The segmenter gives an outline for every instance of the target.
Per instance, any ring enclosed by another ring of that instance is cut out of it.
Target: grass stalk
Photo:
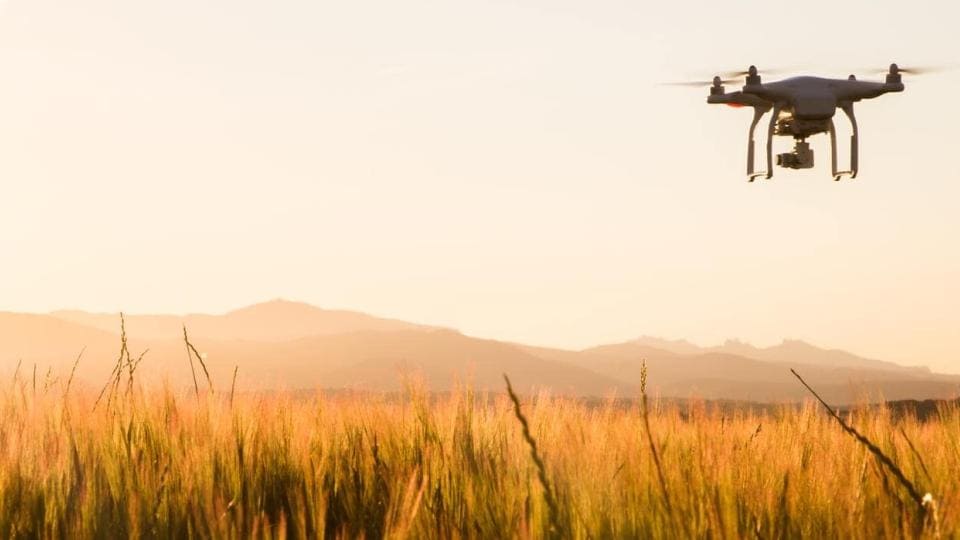
[[[933,480],[925,463],[920,453],[918,452],[913,443],[902,426],[899,426],[899,431],[906,442],[911,452],[917,460],[920,465],[923,472],[927,479],[932,482]]]
[[[183,337],[187,353],[193,381],[195,392],[196,399],[199,401],[199,391],[197,378],[192,355],[191,348],[188,337],[186,326],[184,324],[183,329]]]
[[[202,368],[204,374],[208,383],[208,388],[211,393],[213,392],[213,387],[211,378],[202,356],[189,340],[185,324],[183,327],[183,337],[188,353],[188,358],[192,355],[196,357]],[[193,365],[192,358],[190,363],[193,374],[195,389],[198,397],[198,389],[196,375]]]
[[[232,411],[234,399],[235,388],[237,377],[238,369],[239,365],[235,365],[235,368],[233,372],[231,387],[229,401],[229,405]]]
[[[129,353],[127,345],[127,337],[125,327],[125,318],[123,312],[120,313],[121,333],[121,346],[117,361],[109,377],[107,382],[99,394],[94,404],[94,411],[110,387],[115,389],[122,374],[125,359],[129,358]],[[108,408],[113,394],[115,390],[111,390],[111,392],[108,396]]]
[[[888,470],[907,492],[922,514],[926,511],[924,499],[915,486],[906,476],[893,460],[887,456],[884,452],[865,436],[844,421],[835,410],[826,403],[804,380],[792,367],[791,372],[801,383],[819,402],[840,425],[842,429],[852,436],[869,450],[884,467]]]
[[[530,450],[531,457],[537,469],[539,481],[544,492],[544,496],[548,509],[551,532],[555,535],[562,535],[559,519],[559,507],[547,474],[544,462],[539,453],[536,441],[531,434],[528,421],[522,412],[519,398],[514,391],[507,375],[503,374],[509,396],[512,402],[514,413],[522,428],[522,434]]]
[[[648,397],[646,392],[647,378],[647,367],[644,360],[641,365],[641,407],[644,429],[654,463],[657,474],[658,482],[664,506],[667,512],[670,523],[675,523],[673,509],[670,501],[670,497],[657,446],[653,438],[652,431],[650,427],[648,401]]]

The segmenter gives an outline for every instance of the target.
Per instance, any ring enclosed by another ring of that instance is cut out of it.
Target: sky
[[[456,328],[470,335],[574,348],[650,335],[714,344],[733,337],[765,346],[790,337],[879,358],[960,374],[960,211],[960,167],[955,152],[957,70],[904,79],[908,90],[856,105],[861,131],[861,171],[856,181],[832,182],[825,135],[811,139],[818,163],[812,171],[777,170],[773,179],[748,184],[743,176],[749,111],[705,105],[706,90],[666,87],[664,81],[700,79],[753,64],[808,74],[865,77],[895,61],[905,66],[955,63],[960,44],[954,28],[960,9],[955,2],[807,1],[780,12],[767,2],[646,2],[354,0],[350,2],[215,0],[9,0],[0,13],[0,310],[42,312],[63,308],[144,313],[219,312],[278,297]]]

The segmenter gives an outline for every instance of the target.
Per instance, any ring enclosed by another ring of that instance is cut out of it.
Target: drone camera
[[[792,153],[782,153],[777,155],[776,164],[782,167],[794,169],[806,169],[814,167],[814,154],[808,143],[798,140]]]

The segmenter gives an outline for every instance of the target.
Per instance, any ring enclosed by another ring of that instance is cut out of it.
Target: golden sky
[[[825,136],[812,139],[819,166],[810,172],[777,170],[774,180],[747,184],[742,177],[749,112],[704,105],[705,91],[660,87],[656,83],[758,65],[840,76],[890,64],[950,64],[959,50],[956,2],[801,2],[782,7],[770,2],[372,1],[9,0],[0,19],[0,309],[41,312],[61,308],[140,312],[220,312],[274,296],[458,328],[469,334],[574,348],[646,334],[711,343],[733,336],[764,346],[787,336],[891,360],[960,373],[960,212],[960,175],[956,143],[958,71],[905,80],[907,91],[858,104],[861,133],[861,175],[856,181],[832,182]]]

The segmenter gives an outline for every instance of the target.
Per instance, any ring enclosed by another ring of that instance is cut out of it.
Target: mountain
[[[631,342],[641,345],[644,345],[653,348],[678,354],[695,354],[705,352],[702,348],[686,340],[670,340],[648,336],[643,336]]]
[[[119,349],[119,341],[115,334],[67,321],[48,315],[41,315],[0,312],[0,365],[10,365],[23,364],[23,369],[30,369],[33,364],[52,368],[56,370],[69,369],[82,350],[85,356],[115,357]]]
[[[528,393],[549,388],[553,393],[582,396],[636,396],[644,361],[648,370],[648,391],[655,396],[778,403],[803,399],[809,395],[789,371],[794,368],[831,403],[848,404],[863,400],[948,399],[958,396],[960,377],[933,373],[925,368],[909,368],[791,339],[764,349],[734,340],[717,347],[701,347],[686,341],[648,337],[576,351],[480,339],[452,331],[348,311],[327,310],[300,303],[276,300],[217,315],[130,315],[125,317],[129,351],[134,357],[148,351],[137,373],[145,380],[166,380],[177,389],[192,386],[194,377],[182,337],[182,326],[187,325],[191,341],[203,355],[214,389],[226,389],[237,369],[237,389],[352,389],[368,391],[396,391],[413,382],[431,391],[448,391],[460,381],[481,390],[503,391],[502,373],[508,373],[517,389]],[[45,315],[0,313],[0,365],[11,371],[21,361],[23,370],[67,376],[80,349],[85,348],[76,376],[95,388],[101,387],[116,364],[120,345],[120,314],[93,314],[77,311],[60,311]],[[205,377],[194,359],[193,369],[204,387]]]
[[[843,351],[821,349],[799,341],[786,341],[778,346],[762,349],[730,340],[724,346],[711,348],[675,347],[671,341],[643,339],[585,349],[572,360],[575,364],[625,382],[638,382],[642,363],[646,361],[650,388],[663,396],[772,402],[800,400],[809,395],[789,371],[793,367],[827,400],[834,403],[853,403],[863,399],[874,400],[924,398],[948,398],[956,396],[960,390],[960,376],[934,374],[925,368],[909,368],[886,362],[865,359]],[[543,356],[558,358],[545,351],[540,351]],[[652,347],[651,343],[675,350]],[[694,351],[678,354],[677,350]]]
[[[758,348],[739,341],[729,340],[723,345],[708,350],[719,352],[723,352],[771,362],[855,368],[879,369],[908,372],[916,374],[929,374],[930,370],[925,367],[909,367],[885,361],[864,358],[839,349],[823,349],[799,340],[783,340],[781,344],[765,348]]]
[[[236,364],[249,386],[261,388],[348,388],[366,390],[391,391],[403,389],[407,377],[431,391],[447,391],[458,381],[470,384],[479,390],[503,391],[504,386],[503,373],[508,374],[515,387],[527,392],[546,388],[559,395],[602,396],[611,392],[632,393],[631,385],[581,367],[536,356],[508,343],[469,337],[450,330],[408,331],[362,332],[310,337],[276,344],[213,342],[202,345],[210,370],[221,374],[221,387]]]
[[[608,352],[619,351],[619,354],[636,354],[645,347],[682,355],[717,353],[740,356],[757,360],[795,365],[808,365],[900,371],[917,375],[930,374],[929,368],[918,366],[904,366],[891,362],[865,358],[837,349],[824,349],[799,340],[785,339],[778,345],[762,348],[734,339],[728,340],[720,346],[702,347],[685,340],[669,340],[647,336],[623,343],[601,346]],[[596,351],[600,347],[586,350]]]
[[[303,303],[280,300],[275,300],[235,310],[222,315],[191,314],[182,316],[172,315],[125,315],[126,327],[129,334],[148,339],[173,339],[182,336],[182,326],[186,326],[191,336],[198,339],[259,341],[277,342],[317,335],[328,335],[359,331],[390,331],[424,329],[428,327],[396,320],[380,318],[353,311],[327,310]],[[120,314],[93,314],[80,311],[57,311],[50,315],[64,320],[112,332],[119,332]]]
[[[630,385],[575,365],[537,357],[511,344],[465,336],[457,332],[373,317],[359,313],[323,310],[304,304],[274,301],[220,315],[156,316],[125,316],[125,325],[131,356],[148,351],[138,372],[143,378],[155,380],[165,378],[177,387],[191,386],[193,379],[180,325],[187,324],[191,341],[203,355],[215,389],[228,387],[236,367],[240,389],[298,389],[343,388],[395,392],[411,381],[433,391],[449,390],[458,379],[480,390],[501,391],[504,387],[503,374],[508,373],[515,387],[529,393],[546,388],[557,394],[600,397],[611,392],[634,393]],[[60,375],[68,373],[79,351],[86,347],[78,369],[78,377],[95,387],[104,383],[116,362],[120,346],[119,316],[62,311],[49,315],[0,314],[0,362],[11,369],[19,361],[44,373],[49,366]],[[202,383],[201,367],[194,365]]]

